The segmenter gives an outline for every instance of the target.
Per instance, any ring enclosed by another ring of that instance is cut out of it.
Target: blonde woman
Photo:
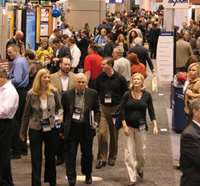
[[[60,120],[57,122],[61,123],[62,119],[63,110],[60,101],[59,94],[58,90],[54,88],[51,82],[50,77],[50,72],[46,69],[42,69],[38,71],[33,84],[33,88],[27,93],[25,109],[23,115],[22,124],[21,122],[20,138],[23,142],[25,139],[25,135],[27,131],[29,125],[29,134],[31,154],[32,170],[32,186],[41,186],[41,177],[42,155],[42,145],[44,141],[45,147],[45,167],[44,182],[49,182],[50,186],[55,186],[56,184],[55,152],[56,133],[55,124],[55,112],[59,112],[60,116]]]
[[[53,57],[53,50],[49,45],[49,43],[47,39],[43,39],[41,43],[41,47],[38,48],[36,56],[36,60],[38,60],[43,64],[41,65],[45,66],[45,57],[49,57],[47,56]],[[51,60],[46,61],[49,63],[50,61]]]
[[[158,132],[152,100],[151,94],[149,92],[145,91],[146,85],[143,75],[139,73],[137,73],[132,76],[130,83],[130,91],[127,91],[123,96],[121,103],[120,114],[123,126],[123,137],[124,143],[125,163],[127,168],[130,181],[128,186],[134,186],[136,183],[136,172],[141,177],[143,177],[143,169],[145,162],[146,135],[148,128],[146,121],[146,111],[148,108],[149,115],[154,125],[153,132],[156,135]],[[138,163],[135,166],[135,160]]]

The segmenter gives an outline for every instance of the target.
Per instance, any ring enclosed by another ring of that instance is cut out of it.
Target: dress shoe
[[[106,162],[102,161],[98,161],[100,162],[96,165],[96,169],[99,169],[106,166]]]
[[[115,164],[115,162],[113,161],[108,161],[109,166],[114,166]]]
[[[56,160],[56,164],[55,162],[56,166],[58,166],[64,163],[64,160],[58,160],[60,159]]]
[[[21,155],[28,155],[28,154],[27,150],[23,150],[25,151],[21,151]]]
[[[92,183],[92,179],[91,175],[87,176],[86,175],[85,182],[87,184],[91,184]]]
[[[136,182],[131,182],[126,186],[135,186],[136,184]]]
[[[174,169],[179,170],[181,169],[180,165],[174,165],[174,167],[173,165]]]
[[[137,170],[138,175],[142,178],[143,176],[143,170],[141,173]]]
[[[17,155],[11,155],[11,159],[21,159],[21,155],[19,154]]]

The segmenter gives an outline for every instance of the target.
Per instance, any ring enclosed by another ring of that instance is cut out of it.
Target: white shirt
[[[200,127],[200,123],[196,122],[198,121],[192,120],[197,126],[198,124],[198,127]]]
[[[5,84],[1,87],[0,88],[0,119],[7,119],[7,118],[11,119],[13,118],[18,107],[19,101],[19,96],[15,88],[11,83],[10,80],[9,82]]]
[[[59,70],[59,74],[61,79],[62,89],[62,91],[66,91],[67,89],[69,78],[69,74],[65,77],[62,76]]]
[[[72,57],[71,62],[71,67],[73,68],[77,67],[77,66],[79,63],[81,55],[81,52],[75,43],[74,45],[70,47],[70,52]]]
[[[60,48],[59,47],[56,51],[56,58],[59,54],[59,51],[61,47],[62,46],[61,44]]]
[[[69,36],[70,38],[72,36],[71,32],[68,28],[63,30],[63,34],[65,34]]]

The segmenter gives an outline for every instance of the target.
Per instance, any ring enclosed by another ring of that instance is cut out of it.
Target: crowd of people
[[[158,129],[151,94],[145,90],[146,86],[145,79],[148,75],[146,67],[146,61],[154,74],[154,67],[151,59],[156,59],[156,51],[159,34],[163,25],[163,10],[153,12],[142,9],[134,11],[106,13],[106,18],[95,30],[99,30],[93,34],[90,31],[90,24],[86,23],[80,31],[80,39],[75,33],[72,25],[63,20],[59,28],[54,29],[49,38],[41,41],[41,45],[36,52],[30,49],[25,51],[21,42],[23,35],[23,31],[17,31],[14,37],[8,41],[6,45],[7,59],[13,63],[8,78],[5,70],[0,68],[0,86],[1,91],[0,104],[0,116],[1,124],[0,137],[7,139],[5,144],[1,139],[0,159],[1,163],[0,168],[0,185],[8,184],[13,185],[10,163],[10,159],[20,159],[22,155],[28,155],[27,137],[30,141],[32,169],[32,186],[41,186],[42,146],[45,142],[45,167],[44,182],[48,182],[52,186],[56,186],[56,167],[64,163],[67,167],[66,172],[70,186],[74,186],[76,182],[76,158],[78,145],[81,144],[81,165],[86,184],[92,184],[92,169],[93,155],[92,151],[93,141],[97,128],[98,149],[96,169],[101,169],[107,164],[114,167],[118,150],[118,135],[119,131],[113,124],[113,113],[118,113],[123,131],[125,162],[129,177],[129,186],[134,186],[136,182],[136,174],[143,178],[143,169],[145,162],[146,134],[148,127],[146,120],[146,112],[147,108],[153,126],[153,132],[156,136]],[[199,76],[199,64],[186,62],[191,80],[186,90],[186,99],[197,98]],[[186,42],[195,47],[188,53],[191,55],[196,46],[189,36],[188,40],[186,34],[190,34],[189,29],[183,28]],[[185,66],[186,57],[177,68]],[[143,46],[145,42],[149,42],[149,50]],[[190,25],[193,34],[195,29]],[[111,135],[108,141],[108,131]],[[186,113],[189,115],[186,105]],[[194,71],[198,71],[195,75]]]

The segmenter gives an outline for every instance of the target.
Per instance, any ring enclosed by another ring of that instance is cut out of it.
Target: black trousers
[[[156,59],[157,47],[157,43],[153,43],[152,41],[151,46],[151,53],[150,54],[151,58],[152,58]]]
[[[60,129],[56,129],[56,150],[57,160],[61,160],[64,161],[64,138],[63,140],[60,136]]]
[[[26,140],[23,142],[20,140],[19,133],[21,125],[22,117],[23,117],[23,113],[25,105],[27,90],[27,88],[18,88],[16,89],[19,95],[19,105],[17,110],[13,119],[13,124],[12,141],[12,147],[11,145],[12,151],[12,155],[20,155],[21,153],[21,151],[27,151],[27,147]]]
[[[92,152],[93,138],[92,140],[88,140],[86,139],[85,124],[81,124],[73,123],[72,121],[68,139],[66,141],[66,173],[68,178],[69,184],[75,184],[76,182],[76,162],[77,150],[79,143],[81,147],[81,154],[82,152],[81,159],[81,166],[82,174],[86,175],[86,176],[91,174],[92,172],[92,168],[93,156]]]
[[[88,85],[88,87],[97,91],[96,79],[90,79]]]
[[[49,182],[51,186],[56,184],[56,176],[55,157],[55,149],[56,133],[55,129],[50,130],[52,131],[46,132],[39,131],[37,130],[29,129],[30,146],[31,152],[32,172],[32,186],[41,186],[41,176],[42,156],[42,145],[44,140],[45,148],[45,152],[44,150],[45,158],[45,163],[44,178],[44,182]]]
[[[10,119],[0,119],[0,186],[6,185],[7,186],[14,186],[11,172],[10,158],[11,154],[11,140],[12,124],[12,120]]]

